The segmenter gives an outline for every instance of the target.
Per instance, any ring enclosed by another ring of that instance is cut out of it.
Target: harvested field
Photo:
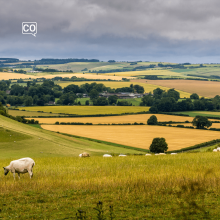
[[[149,109],[149,107],[139,106],[37,106],[35,107],[20,107],[19,110],[25,109],[27,111],[39,111],[57,113],[71,114],[82,115],[88,115],[107,114],[114,114],[131,113],[135,113],[139,112],[148,111]]]
[[[211,97],[211,98],[217,95],[220,95],[220,82],[209,81],[183,80],[147,80],[147,83],[146,80],[132,80],[133,83],[137,82],[141,83],[152,84],[166,87],[173,88],[190,93],[196,93],[201,96],[207,97]]]
[[[78,125],[42,125],[42,128],[48,130],[57,132],[70,134],[85,137],[92,138],[111,142],[130,146],[145,149],[149,149],[150,145],[152,142],[153,138],[160,137],[164,137],[168,145],[168,150],[176,150],[195,145],[201,143],[213,140],[219,138],[219,132],[215,131],[203,130],[191,129],[157,126],[140,125],[126,126],[101,126],[96,125],[92,126]]]
[[[63,116],[60,114],[46,113],[36,112],[32,111],[34,112],[25,111],[15,110],[8,110],[8,114],[12,115],[13,116],[33,116],[31,117],[38,116]]]
[[[92,82],[101,83],[103,84],[107,87],[115,88],[130,87],[130,84],[136,84],[134,83],[132,83],[137,81],[132,80],[132,82],[104,82],[106,81],[101,82],[91,81],[87,83],[94,83]],[[137,84],[144,87],[146,93],[153,92],[153,90],[159,87],[160,88],[167,91],[168,90],[174,87],[168,87],[160,86],[151,84],[143,83],[147,81],[145,80],[143,81],[139,81],[141,82],[136,83]],[[69,82],[65,83],[57,83],[63,88],[71,84],[79,85],[79,86],[86,83],[87,82]],[[176,90],[180,93],[180,97],[182,98],[186,97],[186,98],[190,97],[191,94],[189,93],[178,90]]]
[[[125,77],[129,76],[133,76],[148,75],[156,75],[173,76],[182,76],[182,74],[181,73],[177,73],[169,70],[165,70],[155,69],[153,70],[149,69],[151,70],[137,71],[121,72],[109,73],[105,73],[105,75],[114,76],[124,76],[122,77],[127,76]]]
[[[53,124],[57,121],[62,122],[74,122],[91,123],[96,124],[103,123],[101,124],[118,123],[135,123],[133,122],[142,123],[147,123],[147,121],[153,114],[140,114],[136,115],[129,115],[117,116],[97,117],[92,117],[72,118],[34,118],[34,119],[39,121],[39,123],[44,124]],[[190,123],[193,119],[192,117],[178,116],[168,115],[158,114],[154,114],[157,117],[158,121],[162,122],[167,121],[181,122],[190,121]]]

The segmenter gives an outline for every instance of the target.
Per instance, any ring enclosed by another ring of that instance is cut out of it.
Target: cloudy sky
[[[198,63],[220,63],[220,0],[103,0],[34,0],[30,1],[24,0],[0,0],[0,57],[11,57],[23,59],[58,58],[97,58],[104,61],[110,59],[114,59],[118,61],[136,61],[138,60],[151,61],[187,62]],[[37,33],[36,37],[28,34],[22,35],[22,22],[37,22]]]

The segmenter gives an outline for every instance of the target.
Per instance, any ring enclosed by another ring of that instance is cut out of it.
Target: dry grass
[[[137,125],[135,126],[106,126],[102,125],[98,126],[96,125],[92,126],[68,125],[42,125],[42,128],[53,131],[58,131],[62,133],[66,133],[74,135],[86,137],[102,140],[116,143],[145,149],[149,149],[150,145],[152,142],[153,138],[160,137],[164,137],[168,144],[169,150],[176,150],[212,140],[219,138],[219,132],[216,131],[198,130],[168,127],[158,126]]]
[[[106,114],[114,114],[129,113],[133,113],[147,111],[149,110],[149,107],[139,106],[37,106],[35,107],[22,107],[18,108],[21,110],[24,109],[27,111],[40,111],[56,113],[74,114],[81,115],[87,115]]]
[[[220,82],[206,81],[185,80],[147,80],[147,83],[145,79],[145,82],[147,84],[152,84],[160,86],[168,87],[183,91],[190,93],[196,93],[201,96],[208,97],[213,97],[217,95],[220,95],[220,89],[219,91],[220,86]],[[138,83],[144,82],[144,80],[132,80],[134,84],[134,82],[140,82]]]
[[[141,123],[145,123],[146,125],[148,118],[149,120],[150,116],[155,115],[157,118],[159,122],[170,121],[179,122],[183,122],[187,121],[187,120],[191,122],[194,119],[191,117],[187,117],[170,115],[156,114],[139,114],[135,115],[129,115],[117,116],[97,117],[93,117],[73,118],[34,118],[34,119],[39,121],[39,123],[46,124],[53,124],[57,121],[62,122],[75,122],[90,123],[97,124],[101,123],[105,124],[114,123],[135,123],[133,122]],[[27,118],[30,119],[32,118]]]

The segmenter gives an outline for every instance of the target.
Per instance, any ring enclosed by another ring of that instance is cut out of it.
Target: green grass
[[[128,149],[91,141],[70,137],[57,133],[44,130],[37,127],[30,126],[22,123],[17,122],[6,117],[0,116],[0,124],[2,128],[0,139],[0,159],[7,158],[32,157],[53,157],[62,156],[77,156],[81,153],[86,151],[92,155],[102,155],[105,153],[112,153],[116,154],[123,153],[138,154],[141,152],[133,149]],[[12,136],[6,136],[7,133],[9,129],[9,134],[13,134]],[[7,142],[3,140],[10,140],[10,137],[11,137],[12,142]]]
[[[219,219],[220,215],[219,213],[220,173],[219,166],[220,154],[214,153],[194,153],[186,154],[147,157],[143,156],[131,156],[123,158],[118,157],[108,158],[97,157],[85,158],[64,157],[60,158],[55,157],[53,158],[44,157],[40,158],[33,158],[36,164],[33,170],[34,176],[32,180],[29,179],[28,174],[21,175],[21,180],[17,179],[14,181],[11,173],[4,177],[2,173],[0,189],[1,198],[0,206],[1,210],[0,215],[1,219],[17,219],[21,220],[26,219],[76,219],[76,214],[77,210],[86,211],[87,219],[102,219],[97,217],[97,212],[95,209],[98,201],[103,202],[104,217],[109,220],[109,205],[113,205],[113,213],[116,219],[189,219]],[[9,164],[10,159],[0,159],[0,166],[5,166]]]
[[[184,111],[182,112],[173,112],[171,113],[180,114],[185,114],[191,116],[189,117],[194,117],[198,115],[202,116],[213,117],[219,117],[220,119],[220,112],[203,111]]]
[[[141,99],[143,98],[134,98],[136,99],[132,98],[127,98],[129,99],[118,99],[118,101],[129,101],[127,102],[132,103],[133,106],[140,106],[141,101],[142,103]]]

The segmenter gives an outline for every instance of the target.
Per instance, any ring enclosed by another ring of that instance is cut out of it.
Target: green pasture
[[[2,183],[0,187],[1,201],[0,206],[1,210],[0,215],[1,219],[17,219],[21,220],[25,219],[77,219],[77,218],[76,213],[86,216],[79,219],[126,219],[130,220],[137,219],[176,219],[180,220],[189,219],[219,219],[220,215],[219,213],[220,173],[219,166],[220,154],[211,153],[189,153],[173,155],[157,156],[135,156],[106,158],[98,157],[83,158],[69,157],[32,157],[35,161],[35,165],[33,169],[34,177],[30,180],[28,174],[21,175],[21,179],[14,180],[11,172],[6,176],[3,175],[3,169],[0,178]],[[7,159],[0,159],[0,166],[5,166],[9,164],[11,160]],[[109,206],[112,206],[111,212]],[[98,201],[100,205],[97,206]]]
[[[220,112],[204,111],[184,111],[182,112],[173,112],[171,113],[180,114],[185,114],[191,116],[189,117],[194,117],[198,115],[202,116],[213,117],[219,117],[220,119]]]

